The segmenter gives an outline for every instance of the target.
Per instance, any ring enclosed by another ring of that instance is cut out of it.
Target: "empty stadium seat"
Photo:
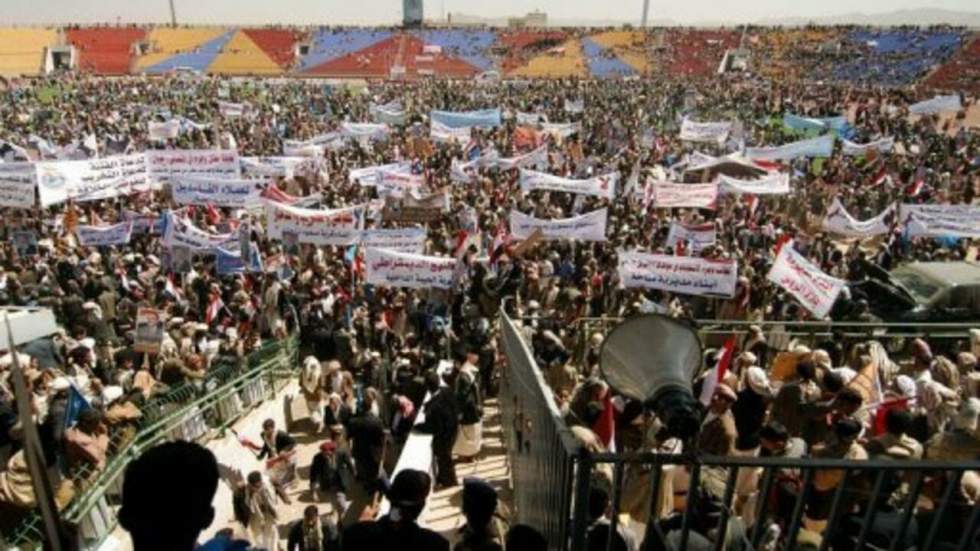
[[[77,69],[84,72],[106,75],[127,74],[130,70],[130,64],[132,57],[132,45],[143,39],[146,34],[146,30],[136,27],[91,27],[87,28],[67,29],[66,34],[67,41],[75,47],[78,57]]]
[[[244,29],[243,32],[275,62],[284,69],[291,67],[295,59],[295,46],[300,36],[299,32],[289,29]]]
[[[484,71],[492,68],[494,64],[489,55],[489,50],[496,41],[496,35],[492,31],[465,29],[439,29],[422,31],[417,34],[426,44],[439,45],[444,53],[460,58]]]
[[[392,33],[386,30],[366,29],[341,29],[323,30],[315,33],[311,42],[311,47],[309,53],[301,59],[298,69],[301,72],[317,73],[316,67],[333,60],[366,48],[390,37]]]
[[[587,75],[587,65],[583,56],[580,40],[573,39],[565,42],[560,46],[540,55],[534,57],[525,64],[510,72],[509,76],[526,77],[558,78],[574,76],[583,77]]]
[[[58,33],[56,29],[34,28],[0,28],[0,76],[37,75],[41,73],[44,63],[45,49],[57,43],[58,39]]]
[[[591,76],[598,78],[605,78],[621,76],[627,76],[635,73],[633,68],[616,57],[615,53],[612,49],[603,47],[588,38],[582,40],[583,51],[588,64]]]
[[[204,71],[226,43],[232,38],[236,31],[232,31],[222,28],[158,28],[152,30],[146,38],[150,45],[150,52],[137,61],[137,70],[152,73],[166,72],[181,67]]]
[[[207,71],[212,74],[247,75],[269,75],[280,74],[284,71],[278,64],[243,31],[237,31],[231,39],[221,49],[221,53],[214,58],[207,67]]]

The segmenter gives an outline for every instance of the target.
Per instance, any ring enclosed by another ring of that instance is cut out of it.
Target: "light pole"
[[[169,5],[171,20],[171,24],[173,28],[177,26],[176,14],[174,0],[169,0]]]

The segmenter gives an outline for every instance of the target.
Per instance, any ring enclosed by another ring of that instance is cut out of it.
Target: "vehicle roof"
[[[905,270],[919,273],[932,280],[939,281],[951,286],[968,285],[980,285],[980,263],[967,261],[954,261],[952,262],[916,262],[900,267],[899,270]]]

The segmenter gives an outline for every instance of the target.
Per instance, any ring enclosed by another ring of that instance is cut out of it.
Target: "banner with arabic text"
[[[736,288],[738,268],[736,260],[713,260],[697,257],[677,256],[622,251],[618,252],[618,270],[619,276],[625,287],[655,289],[675,293],[691,295],[707,295],[733,298]]]
[[[418,255],[377,248],[366,248],[364,253],[365,273],[365,280],[368,284],[391,287],[450,289],[453,285],[455,268],[457,264],[456,259],[452,258]]]
[[[801,305],[819,319],[826,317],[845,285],[845,281],[829,276],[796,251],[790,242],[783,244],[770,271],[767,276],[768,280],[774,283],[795,297]]]
[[[561,219],[540,219],[529,216],[513,209],[510,214],[510,229],[513,236],[518,239],[527,239],[537,230],[541,230],[543,240],[557,240],[566,239],[586,241],[606,241],[607,209],[603,208],[578,216]]]

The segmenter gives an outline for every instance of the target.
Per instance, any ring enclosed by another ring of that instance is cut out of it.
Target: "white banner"
[[[602,197],[611,200],[615,197],[615,189],[619,174],[615,172],[583,180],[566,178],[532,170],[520,169],[520,184],[522,191],[527,192],[538,190],[554,191]]]
[[[980,238],[980,207],[968,205],[932,204],[928,205],[903,204],[900,207],[900,222],[905,225],[907,237],[943,237],[966,238]]]
[[[35,190],[37,186],[37,172],[32,162],[0,162],[0,207],[31,208],[35,206]]]
[[[545,144],[526,154],[508,158],[496,158],[490,165],[503,169],[526,168],[541,166],[546,166],[548,162],[548,146]]]
[[[77,202],[97,200],[124,196],[149,189],[147,174],[147,160],[143,154],[106,157],[97,159],[69,161],[49,161],[36,163],[38,189],[41,203],[44,207],[64,202],[72,199]]]
[[[368,284],[391,287],[426,288],[448,289],[452,287],[457,260],[452,258],[417,255],[376,248],[365,248],[364,260],[366,268],[365,280]]]
[[[537,125],[540,123],[544,123],[548,122],[548,118],[546,114],[542,113],[515,112],[515,120],[518,125]]]
[[[299,168],[306,166],[313,166],[315,161],[305,157],[293,156],[264,156],[260,157],[239,157],[242,177],[247,178],[258,178],[279,177],[292,180]]]
[[[225,117],[230,118],[235,118],[244,116],[249,107],[248,104],[242,103],[236,103],[218,100],[217,102],[220,114]]]
[[[441,142],[451,142],[453,141],[465,144],[470,140],[472,127],[467,126],[454,128],[433,120],[430,124],[430,136],[434,141]]]
[[[376,123],[391,125],[403,125],[407,120],[407,111],[404,110],[399,102],[395,101],[382,105],[377,105],[372,103],[369,107],[369,112]]]
[[[780,195],[790,193],[789,173],[769,173],[763,178],[752,180],[744,180],[730,177],[723,174],[719,174],[718,179],[719,189],[719,193],[738,194],[767,195]]]
[[[680,133],[680,139],[684,141],[699,142],[708,142],[721,143],[726,140],[732,128],[732,122],[695,122],[685,118],[682,122]]]
[[[358,169],[349,170],[348,183],[357,183],[362,186],[369,187],[377,186],[379,179],[380,172],[393,172],[409,174],[411,171],[411,162],[401,162],[382,165],[371,166]]]
[[[324,147],[332,150],[344,147],[344,139],[339,132],[330,132],[325,134],[317,136],[308,140],[283,140],[283,155],[289,157],[289,156],[308,157],[318,157],[322,155]]]
[[[184,176],[235,179],[240,178],[240,167],[237,151],[233,150],[151,150],[146,152],[146,162],[150,176],[156,182],[169,182],[172,178]]]
[[[585,241],[606,241],[607,209],[603,208],[575,217],[560,219],[540,219],[532,217],[515,210],[510,212],[510,227],[512,235],[518,239],[526,239],[537,230],[541,230],[543,240],[554,240],[569,239]]]
[[[262,187],[266,182],[259,180],[222,179],[178,176],[172,179],[171,187],[173,200],[178,204],[204,205],[209,204],[222,207],[239,208],[247,208],[257,206],[262,203],[261,196]]]
[[[368,248],[386,249],[403,253],[422,254],[428,234],[424,228],[397,228],[395,229],[376,229],[364,230],[361,235],[360,242],[361,246]]]
[[[671,223],[667,239],[666,245],[675,249],[678,247],[678,243],[683,242],[687,243],[687,249],[695,253],[700,251],[707,247],[715,245],[717,237],[715,225],[710,223],[695,225],[683,224],[675,221]]]
[[[383,198],[389,195],[397,197],[401,197],[407,194],[419,194],[424,186],[424,176],[392,170],[381,170],[377,172],[377,185],[376,185],[378,196]]]
[[[680,294],[730,297],[734,297],[737,280],[738,267],[736,260],[713,260],[696,257],[661,255],[635,252],[619,251],[618,274],[625,287],[655,289]]]
[[[584,112],[584,100],[570,100],[566,99],[564,103],[564,110],[569,113],[580,113]]]
[[[165,216],[165,230],[161,242],[166,247],[183,247],[196,252],[202,252],[213,253],[215,248],[221,248],[229,250],[239,250],[240,242],[239,231],[223,234],[214,234],[196,227],[191,221],[181,216],[177,216],[169,211]]]
[[[823,272],[815,265],[795,251],[791,241],[783,244],[769,273],[767,279],[791,294],[809,311],[818,319],[826,317],[846,283],[842,280],[829,276]]]
[[[540,126],[543,133],[549,134],[559,139],[565,139],[581,131],[581,123],[542,123]]]
[[[953,94],[945,96],[936,96],[931,99],[919,102],[908,107],[911,114],[923,115],[935,114],[947,111],[957,111],[962,108],[959,95]]]
[[[715,209],[718,195],[718,183],[688,184],[663,181],[656,181],[648,184],[654,208],[692,208]]]
[[[872,219],[861,221],[856,219],[848,213],[839,199],[835,198],[821,224],[823,230],[833,234],[856,238],[866,238],[886,234],[891,230],[891,226],[895,219],[895,206],[890,206]]]
[[[744,156],[753,160],[776,161],[788,161],[803,157],[829,157],[832,153],[835,139],[833,133],[818,137],[794,142],[779,146],[765,147],[750,147],[745,149]]]
[[[179,137],[182,126],[180,120],[175,119],[171,119],[164,122],[148,121],[148,139],[156,141],[162,141]]]
[[[266,205],[267,233],[270,238],[282,241],[286,246],[297,243],[306,243],[318,245],[331,245],[348,246],[357,243],[360,238],[361,231],[358,226],[362,206],[356,206],[330,210],[312,209],[296,207],[271,202]]]
[[[75,232],[80,246],[102,246],[120,245],[129,243],[133,228],[132,220],[113,225],[107,226],[99,226],[81,225],[77,227]]]
[[[368,123],[352,123],[346,122],[341,125],[341,134],[345,137],[358,140],[377,140],[385,138],[389,134],[390,130],[386,124]]]
[[[893,137],[886,137],[864,144],[858,144],[842,138],[842,152],[844,155],[855,156],[865,155],[869,150],[875,150],[881,153],[886,153],[891,151],[894,146],[895,140]]]

